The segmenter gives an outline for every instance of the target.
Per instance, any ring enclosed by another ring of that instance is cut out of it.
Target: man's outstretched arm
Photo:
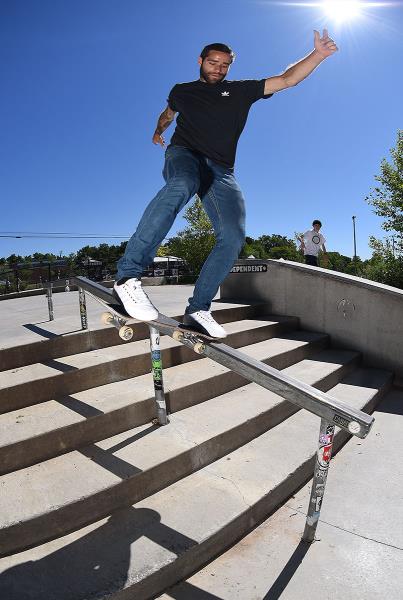
[[[326,29],[324,29],[322,38],[317,30],[314,31],[314,50],[307,56],[285,70],[281,75],[272,77],[266,79],[264,91],[265,95],[277,92],[296,85],[310,75],[323,60],[335,53],[338,49],[334,41],[329,37]]]
[[[161,134],[167,129],[174,119],[176,113],[169,106],[163,111],[159,117],[155,131],[152,140],[154,144],[158,144],[164,147],[165,143],[164,139]]]

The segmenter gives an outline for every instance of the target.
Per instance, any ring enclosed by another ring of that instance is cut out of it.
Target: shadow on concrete
[[[77,399],[71,396],[61,396],[63,397],[58,397],[54,400],[60,404],[80,415],[87,418],[96,416],[104,414],[104,412]]]
[[[117,476],[123,480],[142,472],[142,470],[112,454],[109,450],[105,450],[95,445],[94,445],[79,449],[79,452],[103,468]]]
[[[50,332],[36,325],[32,324],[23,324],[22,326],[31,331],[48,339],[52,339],[57,337],[61,337],[59,335],[52,332]]]
[[[95,444],[79,449],[79,452],[99,465],[122,479],[126,479],[139,473],[143,471],[142,470],[114,455],[113,453],[125,447],[147,435],[160,427],[156,425],[152,425],[146,429],[116,445],[106,450],[101,448]]]
[[[376,411],[386,413],[398,415],[403,415],[403,389],[394,389],[388,393],[384,400],[382,400],[378,406],[377,404]]]
[[[140,432],[139,432],[117,444],[108,449],[108,452],[115,452],[146,436],[150,433],[161,428],[161,426],[156,424],[156,425],[152,424],[146,429]]]
[[[301,564],[311,545],[301,540],[287,563],[275,581],[262,600],[278,600],[286,588],[288,584]]]
[[[49,359],[47,360],[42,362],[42,364],[51,368],[53,368],[61,372],[69,372],[78,370],[78,367],[76,367],[63,363],[58,360],[54,359]]]
[[[176,587],[165,592],[167,596],[175,600],[224,600],[224,599],[209,592],[201,589],[193,585],[188,582],[183,582]]]
[[[334,364],[342,366],[346,364],[346,362],[340,360],[341,357],[345,358],[348,351],[341,351],[330,348],[331,349],[325,349],[319,352],[312,355],[307,356],[304,360],[323,363]],[[352,357],[357,354],[351,350],[351,355]],[[337,356],[339,352],[341,356]]]
[[[160,514],[152,509],[131,507],[115,512],[105,524],[100,524],[77,539],[37,560],[31,560],[9,568],[0,575],[0,597],[6,600],[77,600],[92,597],[102,598],[111,595],[124,588],[129,576],[129,569],[132,564],[134,579],[150,572],[152,548],[154,543],[166,550],[165,560],[170,552],[179,555],[197,544],[194,540],[162,524]],[[141,538],[148,538],[153,544],[149,544]],[[137,541],[136,547],[130,546]],[[53,545],[58,546],[57,540]]]

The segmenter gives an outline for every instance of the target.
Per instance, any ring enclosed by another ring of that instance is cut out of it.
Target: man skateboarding
[[[215,231],[216,243],[203,266],[183,318],[183,323],[213,337],[222,338],[226,336],[225,330],[215,321],[210,312],[210,305],[221,283],[228,274],[244,243],[245,231],[245,213],[243,196],[234,176],[234,166],[237,143],[246,122],[251,105],[258,100],[271,97],[274,93],[296,85],[310,75],[321,62],[337,51],[337,46],[325,29],[321,38],[319,32],[314,31],[314,50],[307,56],[288,68],[280,75],[258,80],[226,80],[227,75],[235,56],[230,47],[220,43],[210,44],[203,49],[199,58],[200,76],[198,80],[175,85],[169,94],[167,108],[160,114],[152,142],[164,147],[163,133],[178,114],[176,128],[166,152],[163,173],[166,183],[147,207],[118,264],[117,280],[114,287],[115,293],[131,316],[137,319],[148,321],[157,318],[158,312],[142,289],[140,277],[144,267],[152,262],[159,246],[169,231],[178,213],[197,192]]]

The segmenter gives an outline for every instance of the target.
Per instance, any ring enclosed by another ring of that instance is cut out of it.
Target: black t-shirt
[[[257,100],[270,97],[272,94],[265,96],[264,91],[265,79],[259,80],[222,81],[216,84],[209,84],[199,80],[175,85],[169,94],[168,103],[169,107],[178,114],[175,131],[171,139],[171,144],[185,147],[196,151],[217,162],[233,168],[238,140],[244,128],[251,105]]]

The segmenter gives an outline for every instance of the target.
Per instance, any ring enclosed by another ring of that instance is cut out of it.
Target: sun
[[[342,22],[351,20],[360,16],[362,7],[362,3],[358,1],[354,0],[324,0],[321,4],[324,11],[328,17],[338,22]]]

